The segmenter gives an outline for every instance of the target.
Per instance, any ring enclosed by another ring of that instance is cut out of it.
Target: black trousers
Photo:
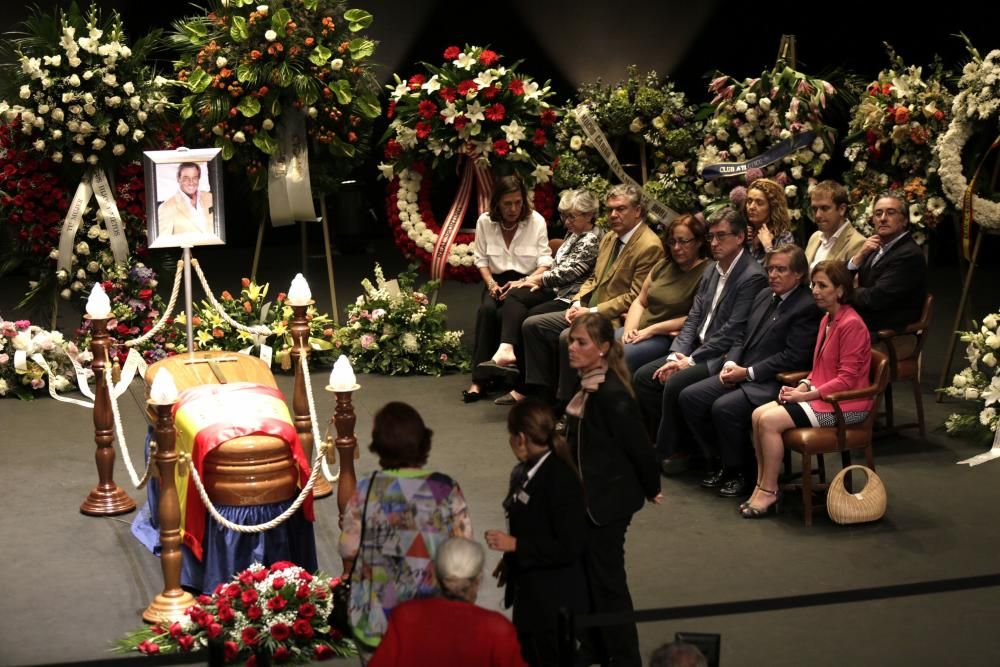
[[[679,396],[685,388],[708,377],[709,373],[707,364],[702,362],[676,372],[662,384],[653,378],[653,374],[665,361],[665,356],[641,366],[633,375],[633,384],[643,415],[655,441],[658,456],[661,460],[682,451],[689,451],[688,441],[691,437],[679,403]]]
[[[473,356],[472,361],[474,368],[476,364],[489,360],[493,355],[500,343],[501,319],[506,302],[495,300],[484,284],[480,305],[476,315],[476,323],[474,335]],[[493,279],[501,286],[508,282],[524,278],[524,276],[516,272],[510,271],[492,275]]]
[[[529,313],[534,314],[564,310],[567,305],[563,302],[554,302],[555,292],[552,288],[542,288],[532,292],[530,288],[521,287],[508,291],[501,309],[501,327],[500,342],[519,347],[521,343],[521,326]],[[549,302],[553,302],[549,311],[543,307]]]
[[[723,466],[728,469],[750,468],[755,458],[751,441],[751,422],[753,410],[758,406],[749,399],[744,391],[738,388],[726,388],[715,374],[683,389],[679,395],[679,402],[685,421],[699,446],[704,458],[721,458]]]
[[[631,518],[614,521],[600,527],[588,522],[587,546],[584,558],[592,612],[633,612],[633,605],[627,582],[624,555],[625,537]],[[603,665],[626,665],[638,667],[642,666],[636,625],[630,624],[597,628],[584,637],[582,652]]]

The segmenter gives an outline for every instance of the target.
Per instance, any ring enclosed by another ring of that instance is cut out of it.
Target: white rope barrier
[[[224,527],[234,532],[251,534],[268,531],[280,525],[289,518],[299,509],[313,489],[319,468],[319,459],[325,458],[326,448],[325,442],[314,462],[309,479],[292,505],[276,518],[265,523],[248,526],[234,523],[223,517],[212,503],[199,475],[188,454],[184,453],[180,454],[181,462],[187,465],[193,481],[205,507],[217,522]]]
[[[302,368],[305,388],[309,410],[314,442],[314,446],[319,447],[319,443],[323,443],[324,452],[327,449],[326,440],[320,438],[310,375],[308,365],[308,357],[306,350],[302,349],[299,354],[300,364]],[[339,480],[340,472],[334,475],[330,472],[327,457],[323,455],[320,464],[323,474],[326,480],[331,483],[335,483]]]
[[[257,336],[262,336],[266,337],[273,334],[272,330],[264,325],[255,325],[248,327],[238,322],[226,313],[224,308],[216,299],[201,269],[197,259],[192,258],[191,262],[196,271],[208,299],[223,320],[239,331]]]
[[[143,344],[159,332],[165,325],[169,317],[173,314],[179,294],[183,275],[184,261],[182,258],[178,263],[170,299],[164,312],[154,326],[147,332],[138,338],[123,342],[125,346],[130,347]]]
[[[112,412],[120,451],[128,473],[135,488],[140,489],[145,486],[149,478],[154,461],[152,446],[145,471],[142,478],[138,477],[133,466],[125,439],[124,432],[117,400],[118,394],[109,391]],[[112,370],[110,365],[105,367],[105,377],[108,387],[113,387]]]

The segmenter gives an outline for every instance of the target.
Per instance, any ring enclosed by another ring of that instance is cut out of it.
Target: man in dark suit
[[[848,268],[857,274],[857,286],[854,292],[854,306],[876,340],[875,332],[885,329],[900,330],[919,319],[926,296],[926,263],[923,253],[908,231],[909,217],[908,205],[904,196],[893,192],[886,192],[877,195],[873,209],[873,223],[876,233],[867,239],[861,248],[848,263]],[[906,340],[899,343],[906,346]]]
[[[607,195],[606,204],[612,233],[604,234],[600,246],[594,272],[581,288],[572,306],[564,311],[530,316],[524,321],[522,328],[526,370],[525,383],[555,394],[560,401],[569,401],[577,383],[577,375],[569,366],[567,347],[568,326],[582,313],[595,312],[615,323],[627,313],[632,302],[637,296],[648,273],[664,256],[663,246],[655,232],[643,223],[642,193],[639,188],[629,185],[617,185]]]
[[[684,388],[721,371],[724,355],[743,335],[754,296],[763,288],[766,282],[762,268],[744,248],[747,219],[738,211],[728,208],[711,219],[707,236],[715,261],[706,269],[684,326],[672,345],[670,354],[650,362],[639,368],[633,376],[633,384],[648,427],[655,435],[657,452],[663,474],[675,474],[688,469],[689,452],[681,450],[680,443],[684,442],[685,421],[679,415],[678,396]]]
[[[768,286],[756,294],[744,337],[728,351],[721,372],[682,389],[679,398],[681,411],[712,472],[701,482],[704,488],[718,489],[721,497],[744,496],[752,486],[753,477],[748,474],[754,464],[750,440],[751,416],[755,408],[775,399],[781,386],[776,377],[779,372],[809,368],[821,314],[806,284],[809,270],[805,254],[799,247],[790,244],[778,247],[766,256]]]

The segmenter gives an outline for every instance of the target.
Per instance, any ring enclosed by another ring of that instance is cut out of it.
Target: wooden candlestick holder
[[[150,401],[149,405],[156,414],[155,436],[156,450],[154,457],[160,476],[160,496],[158,508],[160,526],[161,562],[164,584],[163,591],[157,595],[143,613],[143,620],[149,623],[167,624],[185,619],[185,610],[196,603],[194,597],[180,586],[182,561],[179,500],[175,482],[175,470],[179,459],[175,449],[176,433],[172,412],[174,403],[161,404]]]
[[[311,466],[314,459],[314,442],[312,424],[305,384],[305,377],[302,371],[300,358],[303,352],[308,360],[309,350],[309,324],[306,314],[308,306],[314,302],[308,304],[291,305],[293,313],[290,321],[289,330],[292,340],[291,358],[295,369],[295,375],[293,401],[293,420],[304,453]],[[317,477],[313,487],[314,498],[322,498],[332,495],[333,489],[321,472]]]
[[[105,369],[109,363],[111,342],[107,329],[109,318],[93,318],[87,315],[92,324],[91,351],[93,355],[92,369],[95,376],[95,397],[93,415],[96,448],[95,459],[98,475],[98,486],[94,488],[80,506],[80,510],[83,514],[93,516],[115,516],[136,510],[136,503],[113,481],[113,471],[116,454],[112,445],[114,438],[114,421],[111,406],[111,395],[112,387],[108,386],[105,376]]]
[[[338,435],[335,442],[340,468],[338,483],[337,502],[339,513],[339,520],[338,525],[343,529],[343,519],[346,507],[350,499],[354,495],[357,485],[354,463],[357,453],[357,438],[354,430],[356,425],[356,415],[353,407],[352,398],[353,391],[360,387],[356,385],[354,389],[346,391],[336,391],[331,387],[327,387],[327,391],[332,391],[336,397],[336,404],[334,414],[330,421]],[[353,562],[353,558],[344,558],[343,562],[344,572],[348,571],[349,565]]]

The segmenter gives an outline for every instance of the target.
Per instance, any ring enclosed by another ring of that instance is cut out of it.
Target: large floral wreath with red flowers
[[[418,73],[404,80],[396,74],[387,114],[391,122],[383,140],[385,161],[379,165],[383,177],[389,181],[387,211],[397,244],[407,256],[416,258],[429,267],[434,278],[448,277],[471,282],[479,277],[473,261],[474,234],[458,231],[473,191],[478,190],[479,213],[487,210],[492,180],[490,169],[503,162],[504,168],[518,174],[533,190],[533,205],[550,222],[554,217],[554,192],[552,184],[553,127],[558,115],[545,100],[552,95],[548,82],[542,85],[515,70],[519,62],[507,67],[500,64],[502,56],[487,48],[466,45],[463,50],[454,45],[444,51],[445,64],[439,68],[423,62],[426,73]],[[463,174],[457,197],[443,225],[436,220],[430,202],[431,172],[457,169]]]

